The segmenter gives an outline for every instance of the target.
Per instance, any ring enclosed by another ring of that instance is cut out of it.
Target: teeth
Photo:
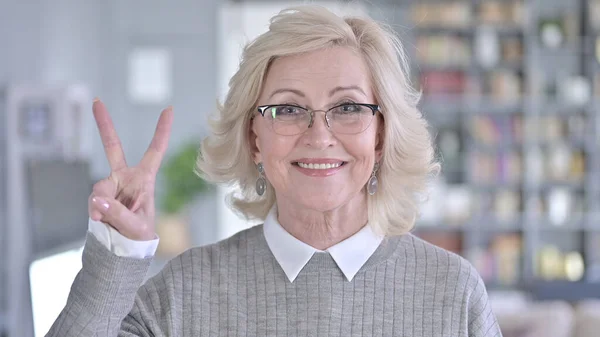
[[[327,169],[336,168],[340,166],[341,166],[342,162],[336,163],[330,164],[332,163],[323,164],[325,163],[318,164],[320,163],[304,163],[298,162],[298,165],[303,168],[310,169]]]

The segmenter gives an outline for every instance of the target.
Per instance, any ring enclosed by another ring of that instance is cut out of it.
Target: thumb
[[[153,227],[144,221],[120,202],[112,198],[94,196],[92,200],[94,207],[101,215],[100,221],[109,225],[114,228],[120,233],[131,240],[144,241],[154,239],[155,235]]]

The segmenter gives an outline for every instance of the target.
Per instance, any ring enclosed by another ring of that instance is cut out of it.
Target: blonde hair
[[[421,94],[412,88],[410,83],[408,62],[401,43],[391,29],[369,18],[351,17],[341,17],[320,6],[302,6],[283,10],[271,19],[269,29],[244,48],[239,68],[229,83],[229,92],[216,117],[209,122],[213,133],[202,142],[197,165],[198,175],[211,182],[237,184],[236,191],[229,196],[231,208],[249,220],[263,220],[275,202],[275,194],[270,183],[263,197],[258,196],[255,189],[258,171],[252,157],[249,137],[251,117],[255,109],[268,68],[274,58],[313,51],[333,46],[345,46],[358,51],[364,59],[371,73],[374,92],[383,116],[383,154],[378,173],[379,186],[375,195],[368,197],[368,211],[369,223],[376,232],[386,235],[400,235],[412,230],[417,217],[420,201],[426,190],[429,178],[439,170],[427,123],[416,106]]]

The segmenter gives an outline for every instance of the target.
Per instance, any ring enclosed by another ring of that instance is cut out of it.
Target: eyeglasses
[[[357,134],[366,130],[372,122],[374,116],[380,110],[379,105],[359,103],[345,103],[331,108],[328,110],[311,110],[295,105],[268,105],[258,106],[258,111],[263,117],[267,118],[271,121],[273,129],[277,134],[286,136],[297,135],[302,133],[312,126],[315,118],[315,112],[320,111],[325,113],[325,120],[326,124],[331,131],[335,133],[346,134]]]

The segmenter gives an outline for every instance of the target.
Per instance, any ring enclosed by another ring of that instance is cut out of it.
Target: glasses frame
[[[325,121],[328,128],[331,129],[330,120],[328,115],[331,110],[344,106],[350,105],[361,106],[369,108],[372,112],[372,116],[375,116],[377,112],[381,113],[380,106],[376,104],[362,103],[343,103],[332,107],[326,110],[319,109],[315,110],[307,109],[307,108],[292,104],[276,104],[262,105],[257,107],[258,112],[262,115],[263,119],[265,116],[265,111],[271,108],[276,107],[293,107],[301,109],[305,111],[309,114],[310,118],[308,128],[302,132],[293,135],[303,134],[307,130],[312,127],[315,119],[315,112],[323,112],[325,116]],[[365,131],[370,125],[370,122],[365,129],[361,131],[354,133],[341,133],[344,134],[359,134]]]

